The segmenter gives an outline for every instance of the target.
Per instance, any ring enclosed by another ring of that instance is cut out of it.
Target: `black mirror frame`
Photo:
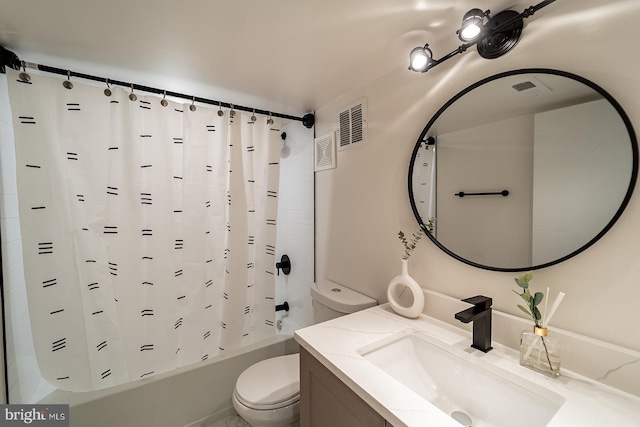
[[[636,183],[638,172],[638,142],[631,121],[622,107],[611,95],[600,86],[585,78],[568,72],[543,68],[525,68],[499,73],[483,79],[469,86],[454,96],[439,109],[429,121],[419,136],[411,156],[408,174],[408,194],[413,213],[418,223],[425,233],[434,244],[450,256],[468,265],[487,270],[505,272],[519,272],[539,269],[551,266],[567,260],[579,254],[594,244],[610,230],[620,217],[631,199]],[[576,250],[556,260],[541,264],[532,266],[512,268],[495,267],[479,264],[464,258],[454,253],[441,244],[429,232],[418,211],[413,195],[413,174],[414,164],[418,151],[435,121],[442,115],[447,108],[467,93],[489,82],[505,77],[528,73],[541,73],[562,76],[578,81],[590,87],[608,100],[618,113],[623,121],[629,134],[632,151],[633,163],[629,186],[623,201],[613,217],[599,233],[584,245]]]

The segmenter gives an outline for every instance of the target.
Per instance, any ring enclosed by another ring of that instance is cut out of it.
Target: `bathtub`
[[[37,403],[46,404],[70,404],[70,427],[204,427],[235,413],[232,406],[231,398],[236,379],[244,369],[261,360],[272,357],[298,352],[298,347],[291,334],[279,334],[274,337],[228,353],[194,365],[131,383],[93,392],[74,393],[60,390],[55,391]]]

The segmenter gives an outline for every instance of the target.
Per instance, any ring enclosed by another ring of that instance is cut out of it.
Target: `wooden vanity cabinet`
[[[307,427],[393,427],[389,423],[319,361],[301,346],[300,351],[300,427]]]

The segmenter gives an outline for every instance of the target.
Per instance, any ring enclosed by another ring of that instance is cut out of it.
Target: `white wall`
[[[624,188],[628,186],[630,171],[625,165],[631,165],[627,129],[607,100],[599,100],[539,114],[535,118],[535,127],[533,197],[534,214],[533,219],[533,261],[537,265],[562,257],[587,243],[611,220],[625,196]]]
[[[635,125],[636,131],[640,131],[640,81],[638,74],[640,63],[634,30],[640,15],[640,3],[636,0],[576,0],[554,2],[527,20],[522,39],[512,52],[496,60],[481,59],[473,49],[423,74],[407,71],[408,51],[399,56],[398,68],[384,77],[348,93],[317,110],[316,134],[322,135],[337,128],[337,111],[363,97],[368,99],[368,144],[338,153],[338,168],[316,175],[316,274],[318,280],[327,278],[351,287],[381,301],[386,301],[386,285],[399,271],[402,248],[397,237],[398,230],[410,231],[416,228],[407,193],[407,169],[413,147],[426,122],[450,98],[464,88],[482,78],[511,69],[545,67],[576,73],[602,86],[619,101]],[[550,285],[554,292],[563,291],[568,294],[554,318],[555,326],[640,351],[636,314],[639,306],[640,242],[640,194],[636,193],[619,221],[600,241],[583,253],[563,263],[534,272],[532,287],[539,291]],[[423,287],[458,298],[482,294],[491,296],[497,309],[520,316],[513,278],[516,274],[481,270],[456,261],[425,240],[421,242],[409,261],[409,271]],[[437,58],[458,45],[453,31],[447,46],[431,45]],[[521,0],[512,7],[520,11],[531,4]]]
[[[485,265],[500,267],[531,265],[531,236],[533,149],[533,115],[527,115],[438,135],[437,162],[437,238],[445,247],[463,258]],[[499,192],[503,190],[511,192],[506,197],[499,195],[458,197],[454,195],[460,192]]]

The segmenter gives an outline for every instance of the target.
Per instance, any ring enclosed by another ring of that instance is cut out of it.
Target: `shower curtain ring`
[[[189,108],[192,111],[196,111],[197,108],[196,107],[194,104],[195,102],[195,96],[193,96],[192,99],[192,103]]]
[[[129,98],[131,101],[135,101],[137,100],[137,96],[133,93],[134,89],[134,84],[132,83],[130,84],[131,88],[131,93],[129,94]]]
[[[112,91],[110,89],[109,83],[109,79],[107,78],[106,77],[105,82],[107,87],[104,91],[105,96],[110,97],[112,95]]]
[[[24,60],[22,60],[21,63],[23,71],[20,74],[19,72],[19,77],[20,81],[25,82],[29,82],[31,79],[29,74],[27,73],[26,72],[26,64]]]
[[[219,100],[219,109],[217,113],[219,117],[221,117],[225,114],[224,113],[222,109],[221,103]]]
[[[231,109],[229,114],[232,119],[235,115],[234,107],[233,104],[230,104]]]
[[[70,70],[67,70],[67,80],[63,82],[63,86],[67,89],[71,89],[73,88],[73,84],[70,82],[70,78],[71,74]]]
[[[274,121],[272,118],[271,112],[269,112],[269,116],[267,120],[267,124],[270,125],[271,125],[275,122]]]
[[[255,109],[253,109],[252,116],[251,115],[251,120],[252,122],[256,122],[257,119],[255,115]]]
[[[163,90],[163,98],[160,102],[163,107],[166,107],[168,105],[168,101],[166,99],[166,90]]]

